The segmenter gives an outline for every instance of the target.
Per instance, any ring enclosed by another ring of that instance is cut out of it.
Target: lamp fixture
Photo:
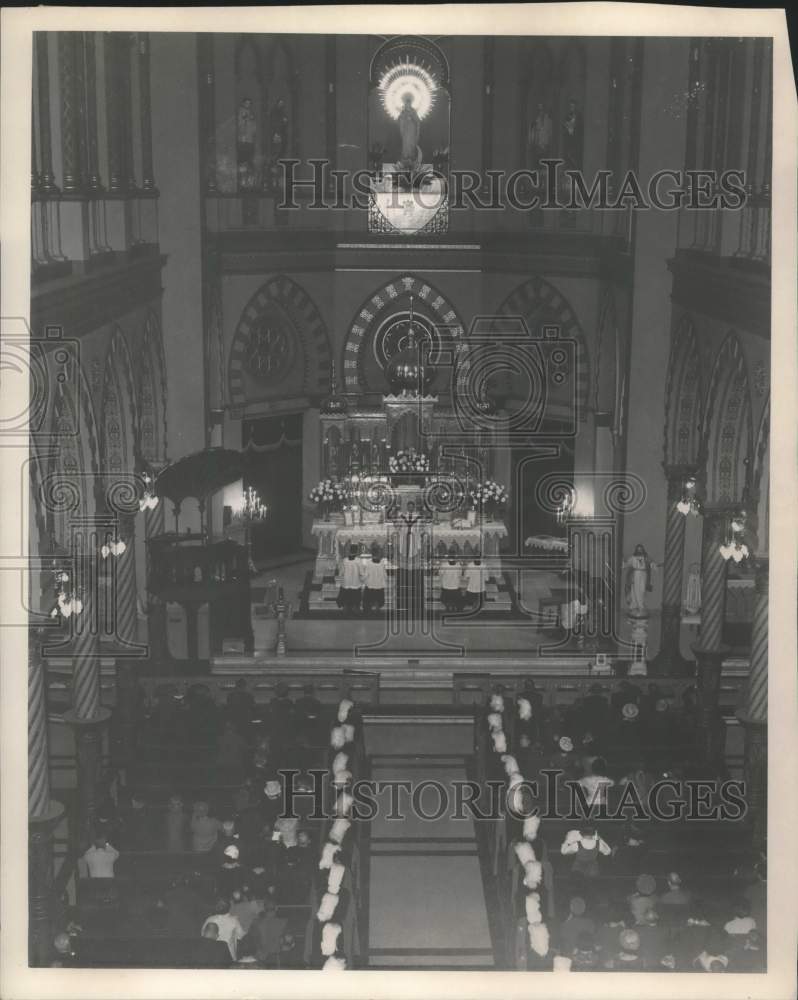
[[[685,516],[699,516],[702,512],[700,502],[696,496],[697,480],[693,477],[689,477],[684,482],[682,495],[676,506],[677,510]]]

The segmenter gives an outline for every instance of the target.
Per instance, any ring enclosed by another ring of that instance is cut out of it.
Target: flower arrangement
[[[508,498],[506,488],[502,485],[491,479],[478,484],[469,492],[470,499],[476,508],[486,509],[491,510],[504,505]]]
[[[309,500],[320,505],[340,506],[346,501],[348,494],[345,484],[330,479],[326,479],[319,482],[309,493]]]
[[[83,603],[78,593],[71,588],[69,574],[63,571],[55,572],[55,593],[56,605],[50,612],[51,617],[67,619],[72,615],[79,615],[83,609]]]
[[[389,462],[389,471],[394,474],[419,473],[424,473],[428,472],[430,467],[429,458],[423,452],[419,452],[412,448],[406,451],[402,449],[390,457]]]

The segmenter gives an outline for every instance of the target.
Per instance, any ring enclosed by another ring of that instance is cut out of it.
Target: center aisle
[[[395,793],[399,818],[391,819],[391,794],[387,789],[377,797],[379,814],[370,825],[369,842],[368,968],[422,969],[491,969],[496,968],[474,823],[470,815],[454,818],[455,793],[451,782],[465,781],[473,744],[472,719],[417,716],[413,718],[392,717],[367,719],[364,731],[373,781],[410,781],[414,789],[426,782],[436,782],[445,787],[449,805],[439,819],[426,819],[413,813],[410,793],[406,790]],[[424,787],[418,797],[423,812],[433,815],[441,811],[441,797],[435,787]]]

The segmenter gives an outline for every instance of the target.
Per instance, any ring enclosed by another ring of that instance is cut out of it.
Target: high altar
[[[382,396],[380,406],[355,406],[338,393],[333,370],[331,393],[321,406],[321,477],[341,484],[348,492],[347,510],[317,516],[311,528],[318,545],[313,582],[328,598],[337,591],[338,566],[355,544],[363,558],[370,558],[372,544],[378,542],[392,569],[416,569],[431,575],[430,600],[437,591],[437,567],[451,552],[461,561],[481,556],[488,570],[488,585],[494,596],[502,579],[500,550],[508,529],[499,513],[475,509],[470,494],[477,484],[494,477],[497,449],[502,443],[501,421],[484,420],[466,435],[449,397],[428,392],[433,370],[424,365],[411,314],[405,335],[385,371],[391,392]],[[397,464],[404,455],[424,467],[398,471]],[[491,410],[486,400],[478,402],[487,417]]]

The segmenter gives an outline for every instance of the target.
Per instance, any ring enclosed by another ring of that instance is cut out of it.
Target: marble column
[[[754,609],[750,669],[744,702],[738,713],[738,718],[745,728],[745,757],[744,768],[746,787],[746,798],[752,818],[752,834],[755,847],[763,850],[766,836],[767,804],[768,669],[769,645],[769,564],[767,559],[758,559],[756,575],[756,599]]]
[[[83,597],[83,611],[75,621],[71,657],[73,665],[71,708],[64,714],[64,719],[72,728],[75,740],[78,796],[78,829],[74,838],[78,847],[88,845],[93,828],[97,801],[97,787],[101,778],[102,735],[111,713],[100,705],[100,635],[98,579],[98,566],[100,535],[96,530],[89,530],[78,542],[80,556],[77,563],[80,573],[78,580]]]
[[[29,964],[34,967],[47,966],[50,960],[53,936],[54,897],[53,892],[54,863],[53,852],[53,832],[65,813],[61,803],[51,798],[50,790],[45,677],[38,642],[31,638],[28,666],[28,787],[29,809],[28,840],[29,892]]]
[[[699,646],[706,651],[721,648],[725,611],[726,593],[727,564],[720,552],[720,546],[725,542],[730,519],[735,511],[727,506],[705,509],[703,531],[701,573],[701,587],[702,601],[700,639]]]
[[[81,113],[82,55],[82,39],[78,32],[59,32],[58,37],[59,71],[61,99],[61,147],[63,170],[63,193],[68,194],[81,194],[83,189],[83,165],[81,161],[83,126]]]
[[[660,649],[652,664],[656,673],[669,676],[687,673],[688,663],[680,653],[681,614],[685,533],[685,516],[676,508],[683,492],[685,480],[696,474],[696,467],[677,465],[664,465],[667,487],[667,506],[665,536],[665,550],[663,570],[663,596],[662,600]]]

